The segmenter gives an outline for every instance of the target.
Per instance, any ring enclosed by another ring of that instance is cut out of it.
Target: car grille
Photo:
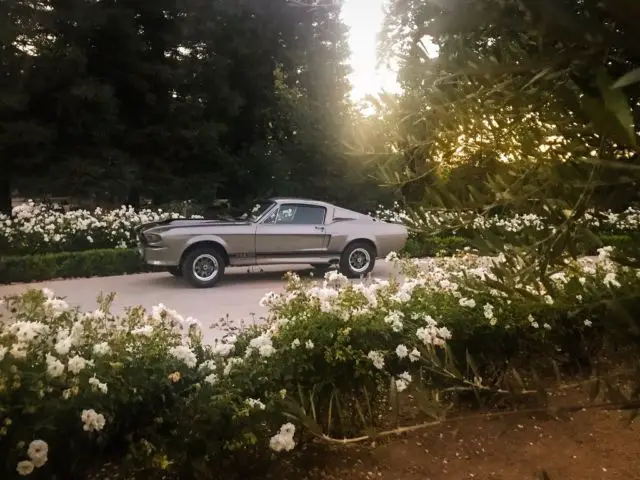
[[[144,245],[148,244],[147,243],[147,241],[142,232],[143,231],[139,231],[137,235],[137,237],[139,244]]]

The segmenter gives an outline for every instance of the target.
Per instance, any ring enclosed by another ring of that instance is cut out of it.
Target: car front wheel
[[[340,258],[340,272],[349,278],[359,278],[365,276],[372,271],[375,265],[376,254],[374,248],[366,242],[354,242],[345,249]]]
[[[225,263],[221,254],[213,248],[197,248],[188,254],[185,258],[182,267],[182,273],[186,280],[193,286],[199,288],[206,288],[213,287],[221,279],[224,274],[225,268]]]

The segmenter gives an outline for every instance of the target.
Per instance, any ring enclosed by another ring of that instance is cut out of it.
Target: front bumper
[[[178,262],[167,255],[168,251],[167,247],[152,247],[138,244],[138,253],[143,260],[148,265],[162,267],[174,267],[178,265]]]

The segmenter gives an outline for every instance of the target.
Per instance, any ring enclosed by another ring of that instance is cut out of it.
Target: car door
[[[323,206],[289,203],[281,205],[256,226],[256,254],[258,263],[272,263],[273,261],[290,259],[294,261],[296,257],[306,257],[325,254],[328,246],[328,238],[325,225],[325,219],[327,215],[327,209]]]

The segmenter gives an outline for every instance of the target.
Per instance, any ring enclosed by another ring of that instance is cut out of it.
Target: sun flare
[[[391,92],[399,92],[399,86],[396,80],[396,73],[384,67],[377,68],[377,35],[382,27],[384,16],[383,7],[387,0],[345,0],[342,9],[342,16],[343,20],[350,30],[349,35],[349,44],[351,51],[350,63],[353,70],[350,79],[353,88],[351,94],[355,101],[361,100],[368,95],[375,95],[383,90]]]

